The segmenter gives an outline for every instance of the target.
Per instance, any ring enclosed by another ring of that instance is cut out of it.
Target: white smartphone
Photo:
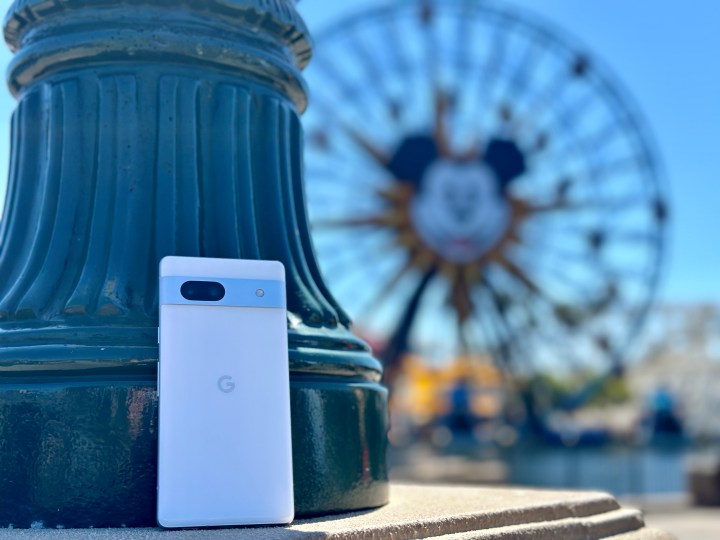
[[[160,264],[160,308],[158,387],[159,410],[158,495],[157,520],[162,527],[184,527],[290,523],[294,516],[286,305],[284,266],[279,262],[267,261],[177,257],[165,257]]]

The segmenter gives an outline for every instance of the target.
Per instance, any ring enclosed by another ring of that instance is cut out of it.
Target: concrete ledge
[[[438,538],[444,540],[490,539],[583,540],[610,538],[614,540],[672,540],[672,535],[644,527],[643,515],[637,510],[622,508],[610,494],[597,492],[556,491],[513,488],[497,488],[438,486],[392,485],[391,490],[391,503],[381,509],[297,521],[287,527],[246,528],[167,531],[159,529],[60,529],[0,530],[0,540],[42,539],[47,540],[90,540],[121,539],[136,540],[173,539],[192,540],[204,538],[250,540],[291,539],[373,539]]]

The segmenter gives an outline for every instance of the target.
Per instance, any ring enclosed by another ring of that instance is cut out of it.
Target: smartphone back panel
[[[158,522],[164,527],[176,527],[287,523],[293,519],[293,499],[288,362],[284,270],[279,262],[167,257],[161,263],[160,290],[159,435],[158,490]],[[193,282],[217,282],[224,287],[222,300],[188,300],[182,295]]]

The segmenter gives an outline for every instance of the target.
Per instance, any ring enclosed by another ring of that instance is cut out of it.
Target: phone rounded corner
[[[282,279],[284,282],[286,274],[286,270],[285,266],[282,262],[277,260],[272,260],[274,261],[268,261],[272,263],[276,270],[278,274],[278,277]]]
[[[160,528],[165,529],[170,529],[175,528],[178,526],[171,523],[172,520],[169,521],[162,516],[160,510],[158,510],[156,514],[156,518],[157,524]]]
[[[281,513],[281,516],[278,523],[286,524],[290,524],[294,521],[295,517],[295,508],[294,497],[290,497],[289,501],[287,501],[287,505]]]
[[[160,276],[167,275],[170,273],[178,258],[179,257],[170,255],[168,256],[164,256],[160,261],[158,265],[159,271]]]

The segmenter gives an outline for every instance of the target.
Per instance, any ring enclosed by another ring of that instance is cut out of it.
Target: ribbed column
[[[177,255],[281,260],[287,269],[294,458],[297,513],[308,515],[381,505],[388,499],[385,464],[386,392],[379,384],[381,369],[366,345],[348,332],[349,321],[323,284],[310,243],[302,182],[302,131],[297,112],[305,108],[305,94],[298,72],[309,60],[307,33],[289,0],[188,0],[170,3],[159,0],[127,0],[121,4],[107,0],[28,0],[14,2],[5,24],[6,40],[17,53],[9,71],[9,83],[19,102],[13,118],[9,189],[0,234],[0,504],[0,526],[26,527],[41,520],[45,526],[153,525],[155,521],[157,264],[164,255]]]
[[[130,318],[155,322],[157,314],[157,269],[153,263],[168,254],[238,258],[281,259],[287,264],[290,310],[312,325],[337,326],[337,310],[320,289],[306,259],[311,256],[298,223],[305,213],[295,207],[303,202],[301,186],[293,187],[293,173],[300,170],[301,127],[294,107],[272,92],[253,90],[240,83],[178,75],[159,75],[150,69],[138,69],[135,75],[112,73],[101,76],[86,73],[34,85],[21,98],[13,123],[20,143],[14,150],[8,215],[3,233],[8,243],[0,261],[0,317],[2,321],[35,320],[72,322],[74,315],[90,316],[102,321],[122,323]],[[28,257],[16,256],[23,249]]]

